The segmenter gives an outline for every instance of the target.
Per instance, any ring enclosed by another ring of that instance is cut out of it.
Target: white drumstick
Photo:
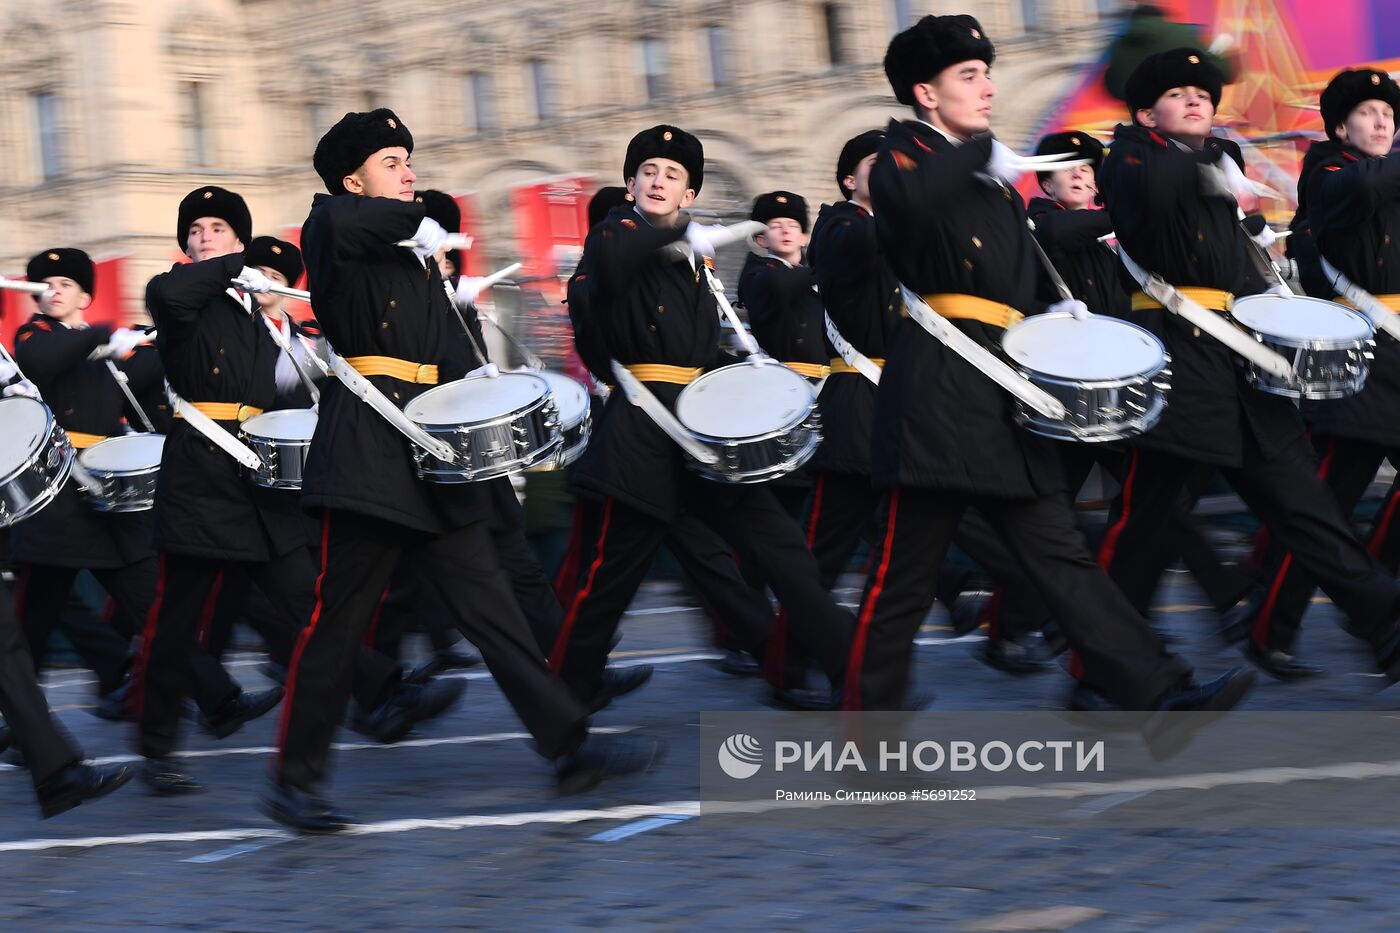
[[[0,277],[0,289],[27,293],[41,296],[51,293],[51,289],[45,284],[41,282],[30,282]]]
[[[463,234],[448,234],[443,245],[447,249],[470,250],[473,242],[473,237]],[[416,240],[410,239],[398,241],[395,245],[408,248],[414,248],[419,245]]]
[[[303,301],[309,302],[311,297],[309,291],[274,284],[265,290],[270,293]],[[248,283],[239,278],[235,278],[230,281],[235,286],[245,289],[249,288]]]
[[[88,354],[87,359],[93,361],[106,359],[111,356],[115,355],[115,351],[108,345],[104,344],[97,347]],[[148,345],[153,342],[157,335],[157,330],[150,330],[139,343],[139,345]]]
[[[480,284],[480,290],[484,290],[491,287],[495,284],[507,279],[522,267],[521,262],[515,262],[484,277]]]

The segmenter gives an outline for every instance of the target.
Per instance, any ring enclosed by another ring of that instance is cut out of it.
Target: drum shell
[[[77,455],[78,462],[101,487],[98,493],[83,488],[88,505],[96,511],[106,513],[126,513],[147,511],[154,508],[156,488],[161,462],[128,470],[109,470],[90,466],[82,459],[88,451],[97,451],[104,445],[123,438],[112,438],[94,445]]]
[[[419,475],[431,482],[448,485],[476,482],[514,474],[557,457],[563,444],[558,415],[550,394],[547,390],[542,396],[514,411],[481,421],[450,425],[418,424],[426,433],[448,444],[457,456],[457,463],[447,463],[418,448],[413,451]]]
[[[1250,325],[1247,321],[1237,319],[1259,342],[1285,358],[1292,366],[1298,380],[1297,384],[1283,380],[1246,362],[1246,379],[1251,386],[1267,393],[1292,398],[1319,400],[1344,398],[1362,391],[1367,380],[1375,342],[1373,329],[1366,337],[1344,338],[1298,338],[1266,333]],[[1246,302],[1270,300],[1265,296],[1253,296],[1236,301],[1235,309],[1246,307]],[[1325,306],[1334,303],[1309,299]],[[1361,313],[1346,309],[1364,321]]]
[[[567,419],[556,398],[562,443],[555,458],[540,462],[528,468],[532,472],[543,472],[561,469],[576,461],[586,450],[592,431],[592,408],[590,403],[584,405],[581,415],[572,419]],[[542,372],[541,376],[548,376],[548,372]]]
[[[717,437],[687,429],[695,440],[712,450],[720,458],[716,464],[707,464],[686,454],[687,465],[700,476],[713,481],[731,484],[755,484],[764,483],[792,473],[801,468],[817,451],[822,439],[820,416],[813,391],[810,403],[791,417],[787,423],[767,432],[745,437]],[[740,363],[707,373],[684,389],[676,402],[679,411],[684,395],[710,378],[720,378],[718,374],[750,367],[751,363]]]
[[[34,514],[50,503],[58,493],[70,474],[76,454],[66,435],[59,428],[51,413],[48,413],[47,428],[44,438],[22,463],[7,475],[0,478],[0,527],[9,526]]]
[[[303,482],[306,462],[310,452],[311,438],[275,438],[256,433],[256,418],[244,424],[240,431],[240,439],[262,459],[262,467],[248,470],[248,478],[253,484],[263,488],[286,490],[301,490]]]

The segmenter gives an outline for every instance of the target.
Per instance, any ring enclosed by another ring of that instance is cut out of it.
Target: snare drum
[[[139,433],[108,438],[78,453],[78,463],[98,482],[99,490],[84,489],[90,506],[97,511],[122,513],[152,510],[165,439],[165,434]]]
[[[1170,359],[1159,339],[1145,328],[1113,317],[1096,314],[1083,322],[1067,312],[1032,315],[1004,332],[1002,348],[1028,380],[1060,401],[1068,413],[1063,420],[1051,419],[1017,401],[1017,420],[1031,432],[1056,439],[1083,442],[1104,442],[1128,438],[1153,428],[1165,410],[1170,384]]]
[[[562,373],[549,370],[542,370],[534,373],[547,381],[557,410],[563,439],[562,445],[555,460],[542,463],[532,469],[542,471],[562,468],[577,459],[586,449],[591,432],[591,407],[588,389],[580,382]]]
[[[1246,377],[1252,386],[1268,393],[1303,399],[1336,399],[1354,394],[1363,388],[1369,372],[1370,350],[1374,343],[1374,329],[1369,319],[1357,311],[1334,302],[1302,296],[1255,295],[1235,300],[1230,313],[1233,318],[1252,332],[1257,339],[1292,363],[1298,380],[1298,385],[1287,383],[1249,364]]]
[[[292,490],[301,490],[305,465],[318,419],[317,412],[310,409],[287,409],[267,412],[249,419],[240,425],[241,439],[262,459],[263,467],[249,472],[249,478],[254,484],[264,488]]]
[[[11,525],[35,513],[52,501],[68,478],[74,459],[74,451],[67,437],[58,426],[49,409],[41,402],[21,396],[0,398],[0,435],[6,439],[0,446],[0,527]]]
[[[538,373],[508,372],[495,377],[484,375],[471,376],[430,389],[410,402],[403,412],[427,433],[447,443],[457,455],[457,463],[446,463],[420,449],[414,449],[419,475],[436,483],[453,484],[481,481],[515,473],[557,457],[563,442],[558,413],[551,395],[550,384]]]
[[[758,366],[747,362],[727,366],[704,374],[683,389],[676,401],[675,414],[680,423],[702,444],[713,449],[720,461],[712,465],[688,459],[689,466],[707,479],[730,483],[763,483],[799,469],[815,452],[821,441],[820,421],[814,388],[811,381],[771,359]]]

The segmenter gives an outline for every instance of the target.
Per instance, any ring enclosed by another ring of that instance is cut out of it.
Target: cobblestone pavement
[[[45,823],[38,820],[25,773],[0,765],[0,930],[71,930],[135,927],[197,930],[499,928],[911,929],[1095,931],[1393,929],[1396,902],[1388,883],[1400,866],[1400,831],[1346,829],[1218,831],[1102,829],[1074,819],[1055,829],[782,829],[750,817],[696,817],[699,711],[760,708],[758,683],[726,677],[710,666],[704,618],[670,585],[649,585],[629,616],[615,661],[657,663],[652,684],[598,716],[597,725],[648,730],[669,740],[669,755],[657,771],[566,800],[554,796],[550,771],[519,736],[520,727],[489,679],[473,672],[465,702],[397,747],[368,746],[343,733],[331,790],[335,801],[369,824],[362,835],[291,839],[259,814],[255,802],[266,773],[275,714],[220,743],[198,734],[187,739],[191,768],[211,789],[193,799],[157,800],[134,783],[112,797]],[[937,709],[1035,709],[1062,705],[1068,681],[1055,672],[1014,680],[975,661],[976,639],[950,643],[938,611],[930,617],[916,661],[919,681],[938,689]],[[1248,703],[1255,709],[1393,709],[1400,697],[1380,690],[1362,649],[1338,630],[1332,606],[1321,602],[1311,611],[1305,631],[1307,655],[1328,666],[1328,676],[1299,686],[1262,682]],[[1186,578],[1174,574],[1160,595],[1157,616],[1205,676],[1239,663],[1238,654],[1213,642],[1215,618]],[[91,757],[129,755],[130,733],[84,713],[93,687],[81,671],[58,671],[49,676],[50,700]],[[255,656],[238,655],[233,671],[249,688],[262,685]]]

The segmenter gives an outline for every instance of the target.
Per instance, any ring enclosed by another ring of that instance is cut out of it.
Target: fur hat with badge
[[[677,127],[663,124],[642,131],[634,136],[628,145],[624,162],[623,175],[624,182],[634,177],[642,163],[651,158],[664,158],[677,162],[688,171],[688,187],[698,194],[703,183],[704,165],[703,146],[697,137]]]
[[[234,232],[240,242],[246,246],[252,239],[252,226],[250,210],[242,197],[236,193],[218,186],[203,186],[187,194],[179,205],[176,238],[181,252],[187,249],[189,229],[196,220],[206,216],[224,220]]]
[[[634,203],[632,197],[625,188],[616,186],[604,186],[597,191],[590,200],[587,210],[589,228],[591,229],[601,223],[615,207]]]
[[[48,278],[58,276],[72,279],[85,292],[91,296],[95,295],[95,267],[91,259],[84,251],[74,248],[53,248],[37,254],[29,260],[26,269],[26,278],[31,282],[42,282]]]
[[[1143,60],[1127,79],[1125,86],[1125,102],[1134,121],[1139,110],[1151,109],[1166,91],[1180,87],[1195,87],[1206,91],[1214,107],[1219,108],[1225,78],[1224,74],[1205,52],[1195,48],[1183,47],[1151,55]]]
[[[929,81],[946,68],[964,61],[981,60],[991,67],[995,58],[995,49],[976,19],[968,14],[942,16],[926,15],[911,27],[897,34],[889,43],[883,67],[896,97],[905,106],[914,106],[913,85]]]
[[[1105,147],[1098,139],[1083,131],[1069,130],[1050,134],[1042,138],[1034,151],[1035,156],[1048,155],[1071,154],[1090,160],[1090,166],[1097,174],[1105,154]],[[1042,184],[1050,178],[1051,172],[1037,172],[1037,180]]]
[[[347,112],[318,142],[313,157],[314,168],[331,194],[336,195],[347,193],[342,182],[344,177],[353,173],[374,153],[384,148],[403,147],[411,154],[414,146],[412,134],[391,110],[383,107],[367,112]]]
[[[844,145],[838,158],[836,169],[836,181],[843,196],[848,200],[852,197],[852,192],[847,190],[843,183],[845,178],[854,174],[859,163],[868,156],[877,153],[885,137],[884,130],[874,129],[862,133],[848,140]]]
[[[282,274],[289,286],[295,286],[303,273],[303,263],[300,251],[294,244],[271,236],[260,236],[253,239],[244,252],[244,263],[248,266],[273,268]]]
[[[1374,99],[1388,103],[1395,112],[1400,113],[1400,86],[1387,72],[1370,69],[1344,69],[1332,78],[1320,96],[1320,108],[1325,130],[1329,138],[1336,140],[1336,128],[1345,122],[1355,108],[1365,101]]]
[[[796,221],[804,233],[808,231],[809,217],[807,202],[799,195],[786,191],[775,191],[759,195],[755,200],[750,215],[750,219],[766,225],[775,219],[784,218]]]

